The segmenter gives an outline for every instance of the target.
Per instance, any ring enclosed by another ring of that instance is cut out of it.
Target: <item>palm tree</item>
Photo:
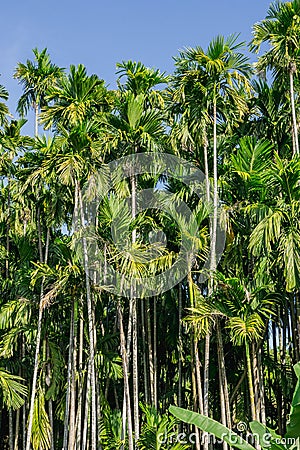
[[[98,129],[97,122],[87,119],[83,122],[73,127],[69,130],[60,126],[61,135],[56,137],[56,146],[52,148],[50,152],[46,154],[39,170],[51,178],[58,176],[61,183],[72,190],[74,211],[74,215],[77,219],[76,226],[76,232],[80,228],[84,227],[84,217],[82,193],[82,186],[87,179],[100,167],[104,154],[98,142]],[[89,277],[87,248],[85,238],[83,238],[83,251],[85,274],[85,283],[88,318],[89,352],[89,376],[91,392],[91,399],[87,401],[91,408],[91,448],[96,449],[97,431],[97,406],[96,383],[95,358],[95,350],[96,346],[95,337],[95,328],[93,308],[93,298],[91,288],[91,281]]]
[[[121,85],[121,92],[115,96],[115,114],[106,117],[102,123],[103,132],[103,141],[109,152],[117,151],[120,155],[137,153],[145,151],[156,151],[162,147],[162,142],[164,133],[163,120],[164,116],[160,110],[162,106],[162,96],[153,89],[157,83],[166,83],[166,78],[160,72],[153,69],[149,69],[139,63],[134,63],[130,62],[119,64],[121,77],[126,75],[126,81],[124,85]],[[137,306],[134,294],[130,300],[132,317],[129,317],[129,321],[132,325],[133,371],[133,396],[134,402],[133,406],[135,433],[135,439],[138,440],[139,434],[139,408],[138,373],[138,358],[137,319]],[[130,181],[131,183],[132,201],[132,217],[134,220],[136,213],[136,177],[132,176]],[[132,242],[134,247],[136,241],[136,230],[132,231]]]
[[[260,72],[267,69],[272,69],[275,80],[280,80],[281,84],[285,83],[288,77],[290,97],[290,103],[292,119],[293,154],[299,154],[298,131],[295,103],[294,78],[297,73],[299,62],[299,57],[300,41],[299,37],[300,27],[300,0],[292,0],[294,1],[281,3],[280,1],[275,2],[270,6],[265,19],[254,25],[253,30],[254,37],[251,42],[251,49],[258,53],[262,43],[269,43],[270,49],[261,56],[256,64],[256,68]]]
[[[212,128],[213,144],[213,217],[211,227],[210,271],[212,276],[216,269],[218,205],[218,168],[217,127],[218,121],[223,121],[228,125],[230,120],[226,120],[226,109],[224,105],[231,104],[233,115],[237,121],[243,116],[247,109],[245,93],[250,91],[249,78],[251,71],[248,59],[239,51],[243,44],[237,44],[237,37],[233,35],[226,39],[221,36],[216,37],[209,45],[206,53],[201,47],[189,48],[181,52],[176,59],[176,68],[175,75],[180,97],[184,97],[184,103],[191,111],[190,115],[195,119],[200,115],[200,123],[203,127],[204,160],[207,161],[207,127]],[[204,372],[204,414],[208,416],[208,405],[209,355],[210,337],[208,332],[206,338]],[[210,296],[214,287],[211,280],[209,290]],[[205,161],[205,170],[208,171],[208,165]],[[209,446],[207,441],[205,447]]]
[[[141,62],[134,62],[130,60],[117,63],[117,73],[119,76],[117,82],[120,92],[130,92],[135,96],[142,94],[147,96],[147,101],[146,99],[147,106],[151,106],[154,108],[163,109],[165,101],[165,91],[157,89],[158,85],[165,84],[169,82],[169,77],[162,73],[157,69],[145,67]],[[120,83],[124,77],[125,79],[125,83]]]
[[[274,82],[270,87],[265,80],[257,79],[259,80],[253,80],[252,85],[254,89],[254,96],[251,102],[252,104],[250,109],[252,114],[252,119],[248,124],[247,130],[249,135],[253,135],[259,139],[266,139],[271,141],[279,155],[284,156],[290,153],[290,149],[292,130],[292,125],[290,122],[290,110],[289,101],[286,96],[284,86]]]
[[[278,192],[279,196],[274,199],[272,195],[263,202],[258,209],[260,213],[260,219],[251,234],[249,245],[250,250],[256,259],[257,263],[256,273],[259,277],[264,271],[265,264],[274,278],[279,277],[271,266],[274,264],[281,277],[287,292],[293,293],[291,297],[291,319],[294,324],[292,334],[295,347],[295,354],[297,358],[300,351],[299,331],[300,327],[299,315],[300,309],[299,293],[300,281],[300,267],[299,263],[300,251],[299,208],[300,205],[298,183],[298,179],[300,175],[300,168],[299,157],[295,157],[290,161],[282,159],[275,153],[275,160],[272,164],[265,178],[265,181],[269,192]]]
[[[225,315],[227,319],[226,327],[230,330],[231,339],[235,346],[245,344],[245,349],[247,369],[249,394],[252,420],[257,420],[257,414],[253,383],[253,373],[250,350],[252,342],[257,342],[263,338],[265,330],[265,320],[270,318],[273,313],[274,303],[274,299],[271,294],[266,294],[265,288],[256,286],[254,282],[251,287],[243,285],[238,279],[219,276],[219,287],[216,292],[215,306],[220,313]]]
[[[278,267],[282,268],[286,285],[286,290],[289,292],[299,288],[300,274],[299,269],[300,241],[300,234],[298,217],[300,202],[299,196],[298,181],[300,174],[300,165],[299,158],[295,158],[290,161],[281,159],[275,152],[275,160],[264,178],[270,193],[275,191],[279,192],[281,197],[274,199],[272,194],[270,199],[266,199],[267,209],[263,203],[261,206],[261,219],[253,230],[250,239],[250,249],[254,256],[258,256],[263,254],[267,254],[271,261],[275,260]]]
[[[83,224],[82,195],[82,186],[84,182],[100,163],[102,157],[98,139],[98,127],[93,115],[108,108],[107,91],[102,80],[95,75],[88,76],[84,65],[70,66],[70,75],[59,77],[48,92],[47,101],[55,101],[52,105],[44,107],[41,116],[42,121],[47,129],[52,126],[58,136],[56,141],[62,150],[59,154],[55,151],[47,156],[48,160],[42,168],[49,174],[54,174],[57,169],[62,183],[74,189],[74,214]],[[91,418],[92,448],[96,448],[97,422],[96,382],[95,363],[95,348],[96,344],[94,333],[93,304],[88,271],[87,253],[85,248],[84,256],[86,271],[86,295],[88,312],[90,355],[90,366],[89,364],[91,395]],[[83,242],[84,248],[87,243]]]
[[[27,60],[26,64],[22,63],[18,63],[14,73],[14,78],[18,79],[22,85],[24,91],[18,102],[17,110],[22,116],[26,115],[30,108],[34,108],[35,118],[35,124],[34,133],[36,137],[38,133],[39,115],[42,107],[47,106],[46,96],[51,86],[62,76],[63,70],[51,62],[49,55],[46,48],[41,51],[34,47],[33,52],[35,57],[34,61]]]
[[[77,67],[71,64],[69,74],[59,77],[48,91],[47,101],[54,103],[48,106],[45,103],[41,117],[41,121],[45,126],[46,130],[52,127],[58,131],[60,126],[70,129],[88,119],[91,119],[98,112],[109,110],[110,101],[108,93],[103,81],[95,74],[88,76],[85,66],[81,64]]]

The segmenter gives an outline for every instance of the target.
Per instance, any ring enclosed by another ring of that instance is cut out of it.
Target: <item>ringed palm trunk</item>
[[[144,380],[144,387],[145,403],[149,405],[149,390],[148,385],[149,387],[148,380],[147,360],[146,353],[146,336],[145,315],[145,302],[144,298],[141,302],[141,321],[142,341],[143,362]]]
[[[220,398],[221,414],[221,420],[223,424],[229,428],[231,428],[231,419],[229,401],[228,385],[227,380],[225,364],[224,352],[222,336],[220,321],[218,316],[216,320],[217,344],[218,363],[219,373]],[[228,449],[228,444],[225,442],[223,442],[223,449],[226,450]]]
[[[73,303],[74,304],[73,321],[73,341],[72,348],[73,346],[72,365],[71,376],[70,399],[70,420],[69,443],[69,449],[72,450],[75,448],[76,436],[76,414],[75,416],[76,408],[76,381],[77,359],[77,338],[78,316],[78,300],[75,296]],[[76,295],[75,291],[73,295]]]
[[[73,299],[72,304],[70,324],[69,346],[68,361],[67,382],[66,401],[64,427],[63,449],[67,450],[68,442],[69,426],[70,422],[69,418],[70,414],[70,396],[71,392],[72,372],[72,362],[73,354],[74,348],[73,350],[74,332],[74,301]]]
[[[83,249],[84,267],[85,271],[86,293],[88,320],[89,347],[90,371],[91,401],[91,450],[96,450],[97,442],[97,429],[96,406],[96,396],[95,373],[95,359],[94,336],[94,324],[93,320],[92,297],[90,285],[90,281],[88,271],[89,265],[87,247],[87,243],[85,237],[82,238]],[[84,227],[85,225],[85,221],[83,208],[82,195],[80,187],[78,180],[76,180],[75,185],[75,189],[77,190],[79,203],[80,217],[81,226]]]
[[[122,363],[124,383],[124,392],[126,408],[128,437],[128,446],[129,450],[134,450],[132,430],[131,407],[130,392],[129,387],[128,364],[127,354],[125,340],[125,336],[123,326],[123,316],[121,308],[120,302],[118,299],[117,307],[117,311],[119,323],[120,337],[120,345],[121,349]]]
[[[231,424],[230,404],[227,378],[225,361],[224,352],[223,340],[222,335],[221,326],[219,318],[217,318],[216,325],[217,336],[218,356],[220,376],[220,382],[223,388],[223,398],[224,406],[225,418],[226,426],[231,429],[232,423]]]
[[[151,404],[153,407],[155,403],[154,398],[154,372],[153,355],[152,342],[151,321],[151,314],[149,298],[145,298],[146,306],[147,328],[148,353],[149,369],[150,390],[150,394]]]
[[[249,394],[250,402],[251,414],[252,420],[256,420],[255,396],[254,392],[253,381],[252,370],[251,357],[249,343],[247,339],[245,342],[246,359],[247,365],[247,372],[248,380]]]
[[[81,449],[82,431],[82,416],[83,394],[84,381],[83,370],[83,353],[84,331],[84,326],[82,317],[80,317],[79,338],[78,361],[78,368],[79,372],[78,381],[78,403],[77,407],[76,428],[76,448],[77,450]],[[80,300],[80,304],[82,308],[82,306]]]
[[[129,316],[127,334],[127,343],[124,336],[124,343],[126,342],[126,353],[127,369],[127,373],[129,373],[129,368],[131,356],[130,349],[131,349],[132,337],[132,302],[129,302]],[[127,403],[126,392],[125,379],[124,377],[123,399],[122,423],[122,439],[124,439],[126,434],[126,430],[127,410]],[[124,446],[122,446],[120,450],[124,450]],[[123,325],[123,318],[122,320],[122,327]],[[129,399],[130,401],[130,396]],[[131,406],[130,409],[131,411]],[[130,420],[131,422],[131,417]]]
[[[217,156],[217,115],[216,92],[214,87],[213,112],[213,215],[211,235],[210,272],[211,279],[209,281],[209,296],[213,291],[213,278],[216,268],[216,251],[217,229],[217,218],[218,208],[217,195],[218,185]],[[210,334],[208,333],[205,338],[205,350],[204,373],[203,398],[204,408],[204,415],[209,416],[209,403],[208,399],[209,389],[209,373],[210,351]],[[209,445],[207,432],[203,434],[204,446],[203,445],[204,450],[208,450]],[[209,193],[207,191],[207,197],[209,197]]]
[[[32,381],[31,396],[29,413],[27,434],[26,445],[26,450],[30,450],[31,442],[31,438],[33,418],[34,406],[36,390],[37,382],[38,369],[39,357],[41,340],[42,324],[43,314],[44,286],[44,279],[43,277],[41,284],[40,298],[39,307],[38,321],[36,341],[36,345],[34,365],[33,379]],[[47,263],[48,256],[48,252],[50,236],[50,230],[48,227],[47,232],[46,242],[45,257],[45,263]],[[39,234],[41,233],[40,226],[39,228]],[[41,241],[41,236],[39,236],[39,241]]]
[[[36,138],[38,135],[38,128],[39,112],[39,106],[37,101],[34,105],[35,119],[34,130],[34,134]]]
[[[10,175],[8,178],[8,206],[7,208],[8,212],[7,225],[6,246],[6,250],[7,254],[8,255],[9,255],[10,249],[10,240],[9,236],[10,222],[10,187],[9,189],[10,183]],[[9,418],[9,446],[10,450],[14,450],[13,426],[13,412],[12,408],[9,408],[8,414]],[[9,277],[9,260],[8,256],[7,257],[5,261],[5,278],[8,279]]]
[[[294,74],[296,70],[296,67],[294,62],[290,63],[289,71],[290,89],[290,98],[292,114],[292,118],[293,140],[293,157],[296,153],[298,156],[299,152],[298,129],[297,124],[296,112],[295,108],[294,93]]]
[[[182,336],[182,288],[180,283],[178,286],[178,341],[178,345],[179,349],[178,354],[179,354],[178,359],[178,406],[181,407],[182,405],[182,355],[183,351]],[[181,432],[181,428],[180,426],[180,430]]]
[[[54,450],[54,431],[53,412],[53,403],[51,397],[48,402],[49,420],[51,429],[50,433],[51,445],[51,450]],[[48,363],[47,366],[47,373],[49,380],[51,377],[50,356],[49,342],[47,338],[46,343],[46,355]]]
[[[157,298],[155,295],[153,298],[153,357],[154,379],[154,406],[156,410],[158,407],[158,382],[157,384],[158,374],[157,353]]]
[[[216,269],[216,253],[217,231],[217,226],[218,204],[218,197],[217,199],[218,191],[218,179],[217,156],[217,114],[216,99],[213,106],[213,221],[211,243],[211,265],[210,263],[211,274],[213,275]]]
[[[138,331],[137,326],[137,301],[135,297],[136,293],[135,290],[135,286],[132,285],[132,298],[129,299],[132,304],[132,345],[133,343],[132,352],[133,381],[133,411],[134,419],[135,441],[139,440],[139,404],[138,373],[138,339],[137,335]],[[136,181],[134,175],[131,178],[132,202],[132,218],[134,219],[136,215]],[[132,243],[134,244],[136,241],[136,230],[134,229],[132,233]]]
[[[206,199],[208,203],[209,201],[210,185],[209,181],[209,177],[208,158],[208,142],[207,138],[206,129],[204,129],[204,143],[203,147],[204,161],[205,179],[206,193]]]
[[[202,396],[199,392],[202,390],[201,383],[200,369],[198,353],[198,340],[196,334],[196,330],[194,329],[191,336],[190,347],[191,345],[191,360],[192,368],[191,366],[192,380],[192,386],[194,409],[197,412],[198,407],[200,407],[200,413],[202,408],[201,409],[201,404]],[[192,280],[191,267],[188,274],[188,280],[190,303],[190,305],[193,309],[194,305],[194,296]],[[199,429],[195,426],[196,446],[196,450],[200,450]]]

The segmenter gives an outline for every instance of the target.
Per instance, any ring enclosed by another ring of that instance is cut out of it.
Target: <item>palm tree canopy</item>
[[[22,116],[26,114],[30,108],[34,106],[43,107],[47,106],[46,96],[50,88],[58,78],[60,78],[63,72],[63,69],[52,63],[46,48],[41,51],[34,47],[33,52],[35,57],[34,61],[27,60],[26,64],[22,63],[18,63],[14,73],[14,78],[18,79],[20,84],[23,86],[23,94],[19,100],[17,110]]]
[[[253,37],[250,48],[257,53],[260,49],[262,43],[269,43],[270,49],[261,57],[256,65],[258,70],[273,69],[275,77],[282,68],[289,69],[291,64],[296,65],[299,63],[300,37],[300,0],[295,0],[291,2],[283,2],[277,1],[272,4],[268,10],[266,18],[260,22],[255,24],[253,28]]]
[[[47,98],[48,101],[54,101],[54,104],[44,109],[41,115],[41,122],[44,123],[46,130],[52,126],[56,127],[59,125],[66,127],[76,126],[85,120],[93,117],[96,112],[109,109],[109,97],[104,82],[96,75],[88,76],[86,69],[81,63],[77,67],[73,65],[70,66],[70,73],[61,77],[49,91]]]

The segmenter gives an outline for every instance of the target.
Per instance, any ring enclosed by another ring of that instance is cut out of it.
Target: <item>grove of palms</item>
[[[66,69],[56,66],[46,49],[33,49],[33,59],[16,63],[14,77],[23,88],[14,117],[7,107],[8,91],[0,84],[0,448],[4,450],[102,450],[167,449],[171,450],[229,448],[227,443],[210,444],[206,433],[178,421],[168,412],[171,404],[203,414],[234,430],[255,419],[282,435],[289,426],[289,415],[295,378],[292,368],[300,359],[300,163],[298,135],[300,115],[300,1],[273,3],[263,19],[254,25],[252,42],[242,44],[237,35],[214,37],[206,49],[200,46],[182,49],[174,59],[174,72],[167,74],[134,61],[117,62],[116,89],[110,90],[103,79],[80,64]],[[203,195],[201,199],[169,168],[158,173],[139,173],[109,180],[108,167],[119,158],[138,155],[168,154],[189,162],[203,172]],[[186,276],[170,289],[157,295],[136,295],[137,281],[163,273],[174,265],[183,237],[189,230],[186,217],[177,211],[177,224],[168,214],[182,202],[193,210],[198,233],[194,240],[195,254],[186,260]],[[100,258],[100,277],[90,269],[90,243],[85,234],[87,186],[101,173],[99,192],[106,192],[98,206],[94,230]],[[147,189],[161,192],[167,205],[166,211],[151,206],[139,211],[140,192]],[[130,288],[132,296],[118,296],[113,288],[109,268],[114,267]],[[34,128],[29,136],[22,131],[33,109]],[[225,248],[219,255],[218,225],[225,235]],[[123,246],[115,245],[114,234],[117,223]],[[250,48],[255,63],[246,56]],[[176,439],[180,434],[194,439]]]

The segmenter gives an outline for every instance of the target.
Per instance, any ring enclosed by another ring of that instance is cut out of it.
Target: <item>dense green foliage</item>
[[[263,42],[269,46],[252,65],[246,56],[246,44],[240,43],[235,35],[213,39],[206,50],[201,47],[183,49],[174,59],[174,73],[168,75],[132,61],[117,64],[117,89],[109,91],[104,81],[81,65],[62,70],[52,62],[46,50],[33,49],[34,59],[17,65],[14,76],[22,85],[23,93],[16,108],[20,118],[12,118],[6,105],[9,93],[0,85],[0,448],[12,450],[162,449],[176,450],[208,448],[195,427],[184,428],[185,433],[195,433],[195,442],[178,442],[174,437],[184,429],[168,411],[170,405],[184,408],[221,423],[220,429],[239,429],[239,423],[259,423],[283,436],[292,429],[288,419],[289,410],[299,415],[299,401],[292,400],[296,378],[292,368],[300,359],[300,161],[298,138],[300,81],[300,1],[273,4],[264,20],[254,26],[251,50],[258,53]],[[192,262],[187,261],[187,276],[173,288],[156,296],[136,299],[119,297],[106,285],[87,275],[74,242],[72,217],[85,249],[86,241],[79,231],[84,221],[82,204],[84,188],[98,171],[122,156],[149,152],[172,154],[192,163],[204,173],[206,196],[201,200],[172,174],[142,174],[119,180],[102,200],[97,217],[97,242],[104,256],[102,270],[112,265],[130,280],[162,273],[175,262],[187,218],[179,215],[177,224],[162,210],[150,208],[133,216],[126,200],[130,195],[133,206],[136,191],[158,187],[170,195],[173,210],[181,199],[194,211],[199,231],[195,244],[198,252]],[[225,249],[218,263],[216,236],[217,211],[222,210],[221,222],[226,234]],[[22,129],[32,108],[35,118],[32,136],[25,136]],[[117,217],[124,245],[121,249],[114,245],[114,221]],[[206,282],[199,283],[203,262],[210,253],[211,261]],[[151,264],[145,264],[145,252],[153,256]],[[153,244],[153,236],[160,236],[161,242]],[[294,437],[300,436],[300,429],[293,429]]]

